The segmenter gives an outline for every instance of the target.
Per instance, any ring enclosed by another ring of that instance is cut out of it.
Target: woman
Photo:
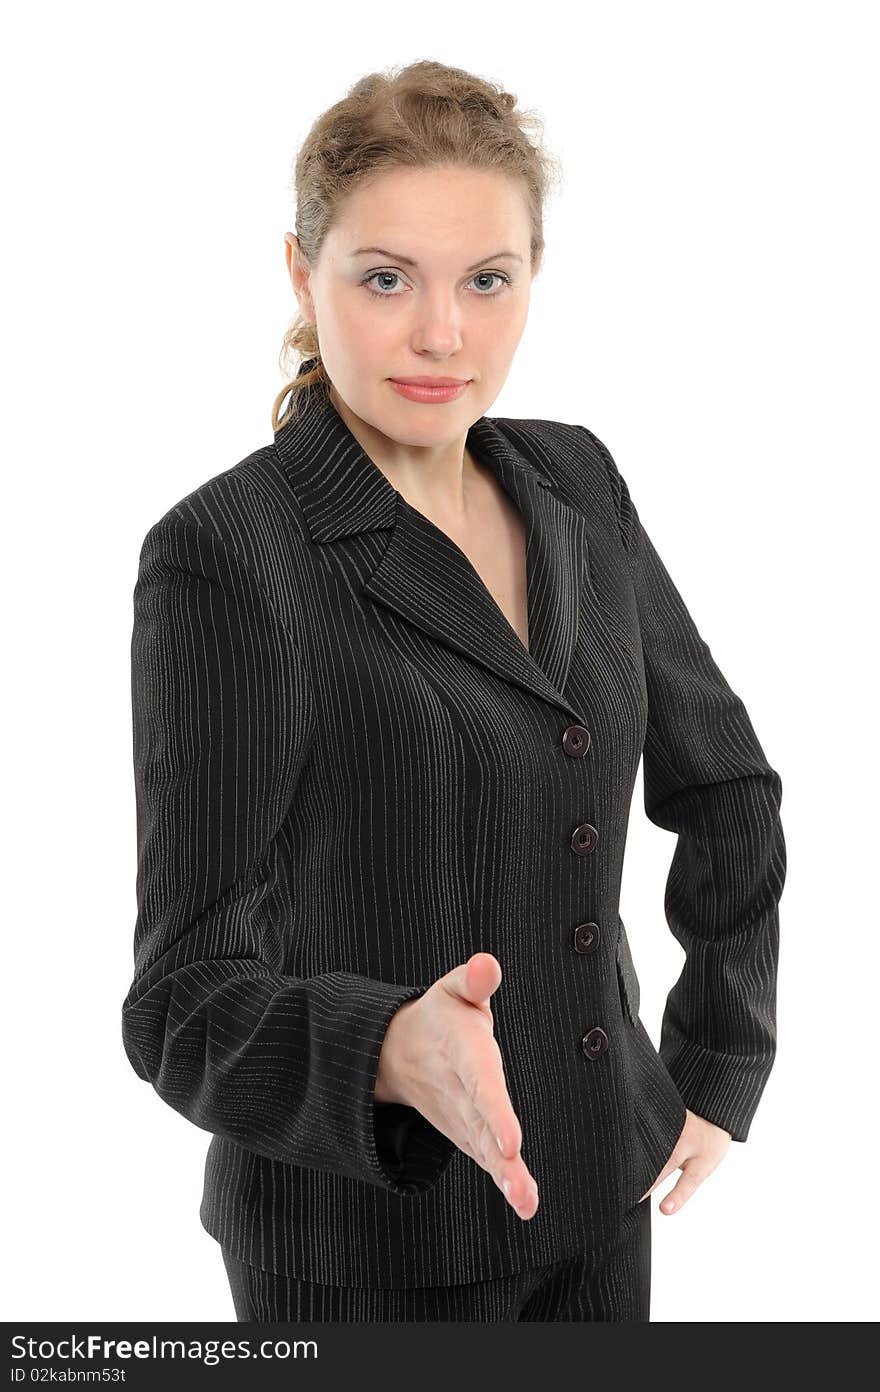
[[[512,365],[543,248],[542,209],[552,168],[508,94],[461,70],[424,62],[364,78],[316,122],[296,161],[297,227],[285,253],[301,313],[286,339],[299,370],[274,403],[274,440],[179,501],[146,534],[134,596],[133,713],[139,849],[135,976],[123,1010],[124,1045],[135,1070],[173,1107],[210,1133],[201,1221],[221,1244],[239,1320],[648,1320],[651,1192],[677,1168],[682,1171],[662,1210],[679,1208],[749,1127],[774,1058],[778,907],[785,871],[780,781],[645,532],[624,480],[603,443],[581,424],[486,417]],[[678,835],[665,910],[687,960],[667,1000],[658,1053],[638,1017],[638,984],[618,906],[629,806],[642,755],[647,816]]]

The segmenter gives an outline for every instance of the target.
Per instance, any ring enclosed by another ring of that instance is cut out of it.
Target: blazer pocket
[[[619,917],[619,931],[616,948],[616,962],[618,979],[623,1008],[625,1013],[633,1024],[637,1024],[640,999],[639,983],[631,953],[623,920]]]

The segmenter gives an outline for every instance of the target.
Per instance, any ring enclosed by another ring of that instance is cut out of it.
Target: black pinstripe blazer
[[[132,689],[138,848],[134,979],[123,1005],[123,1043],[135,1072],[186,1118],[211,1133],[200,1216],[206,1230],[240,1259],[276,1271],[343,1285],[411,1286],[480,1280],[549,1262],[604,1240],[664,1167],[690,1108],[745,1140],[775,1055],[779,901],[785,875],[780,777],[768,763],[743,704],[720,671],[642,526],[625,482],[601,440],[579,424],[480,417],[468,431],[468,448],[494,471],[527,523],[528,652],[461,549],[391,486],[321,391],[312,391],[302,414],[267,444],[177,502],[145,535],[134,594]],[[541,1190],[535,1218],[520,1220],[487,1174],[413,1108],[372,1101],[379,1050],[392,1013],[478,949],[498,956],[504,977],[491,1002],[511,1100],[523,1128],[523,1155]],[[677,835],[665,900],[666,917],[687,958],[667,998],[658,1053],[639,1017],[639,987],[618,906],[626,831],[641,756],[647,817]]]

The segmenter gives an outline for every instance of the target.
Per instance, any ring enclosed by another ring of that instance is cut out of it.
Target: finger
[[[478,1162],[488,1171],[519,1215],[525,1218],[533,1216],[538,1206],[537,1184],[525,1165],[520,1154],[522,1131],[507,1090],[500,1047],[491,1032],[483,1033],[464,1032],[459,1038],[461,1058],[451,1060],[463,1091],[461,1118],[470,1150],[479,1156]]]
[[[478,1119],[479,1138],[470,1137],[471,1148],[479,1152],[479,1161],[489,1173],[515,1209],[523,1216],[530,1216],[537,1210],[538,1198],[537,1184],[527,1167],[519,1151],[509,1159],[503,1156],[490,1127]]]
[[[537,1210],[538,1204],[538,1188],[534,1178],[523,1168],[524,1174],[513,1179],[509,1178],[502,1179],[501,1188],[511,1205],[522,1218],[532,1217]]]
[[[517,1208],[524,1205],[532,1209],[537,1203],[537,1184],[527,1167],[519,1150],[512,1157],[505,1157],[498,1146],[497,1140],[490,1127],[480,1122],[480,1142],[471,1139],[471,1145],[479,1150],[480,1162],[492,1176],[498,1186],[502,1188],[512,1205]],[[504,1189],[505,1181],[509,1188]]]
[[[468,961],[454,968],[440,979],[444,988],[457,997],[475,1006],[487,1003],[499,986],[502,978],[500,963],[491,953],[479,952],[471,956]]]
[[[494,1037],[487,1036],[471,1040],[464,1071],[457,1063],[456,1070],[473,1114],[468,1118],[471,1128],[479,1132],[485,1131],[488,1158],[493,1145],[502,1157],[517,1156],[522,1144],[522,1132],[507,1089],[500,1050]]]
[[[488,1172],[495,1183],[521,1217],[532,1217],[538,1206],[538,1188],[536,1182],[519,1154],[511,1160],[503,1161],[493,1142],[490,1148],[490,1159],[488,1164],[486,1157],[486,1145],[469,1138],[459,1139],[457,1143],[459,1149]]]
[[[480,1087],[477,1079],[461,1080],[462,1091],[457,1100],[458,1112],[457,1123],[454,1128],[459,1147],[491,1175],[500,1188],[504,1176],[512,1177],[512,1163],[517,1157],[505,1157],[498,1145],[495,1129],[480,1112],[474,1102],[474,1096]]]
[[[693,1164],[686,1164],[677,1183],[661,1202],[659,1208],[665,1214],[670,1214],[679,1210],[692,1196],[706,1176]]]
[[[513,1155],[505,1156],[499,1148],[497,1138],[492,1133],[491,1128],[486,1128],[483,1153],[486,1157],[485,1168],[496,1177],[496,1182],[507,1181],[511,1189],[510,1198],[515,1206],[528,1199],[532,1190],[538,1188],[518,1148]]]
[[[497,1121],[496,1125],[492,1126],[487,1121],[487,1128],[492,1134],[493,1142],[499,1154],[506,1159],[516,1157],[520,1152],[522,1144],[522,1129],[505,1088],[504,1120]]]

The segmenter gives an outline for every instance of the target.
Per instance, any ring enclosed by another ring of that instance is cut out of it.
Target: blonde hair
[[[543,121],[532,111],[516,111],[516,96],[470,72],[435,61],[423,60],[360,77],[342,98],[316,119],[296,156],[293,185],[296,202],[295,231],[304,262],[314,266],[324,240],[347,195],[370,177],[397,167],[422,168],[453,166],[496,170],[522,179],[531,227],[531,268],[544,248],[543,209],[546,197],[562,173],[558,161],[542,148]],[[300,397],[311,388],[325,390],[330,383],[321,360],[316,327],[297,315],[284,336],[278,364],[289,379],[273,402],[272,427],[277,432],[295,416]],[[289,398],[287,411],[280,410]]]

